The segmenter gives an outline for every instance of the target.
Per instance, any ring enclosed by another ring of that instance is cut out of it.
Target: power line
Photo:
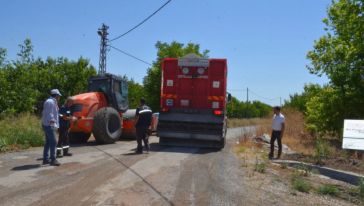
[[[256,96],[263,99],[271,101],[274,100],[281,98],[280,97],[276,97],[272,98],[265,97],[261,95],[258,94],[250,89],[249,90],[250,92]]]
[[[173,0],[169,0],[165,3],[154,12],[138,24],[124,33],[110,40],[109,42],[111,42],[120,38],[124,36],[132,31],[144,23],[157,13],[169,3]]]
[[[280,97],[275,97],[273,98],[265,97],[251,90],[250,88],[245,90],[243,89],[239,89],[231,88],[233,89],[228,89],[228,91],[239,92],[245,93],[246,92],[248,96],[249,94],[249,92],[255,95],[255,96],[265,100],[271,101],[276,100],[282,98]]]
[[[150,66],[152,66],[152,64],[137,57],[133,55],[122,50],[111,45],[108,45],[109,47],[124,54],[125,55],[126,55],[139,61]]]

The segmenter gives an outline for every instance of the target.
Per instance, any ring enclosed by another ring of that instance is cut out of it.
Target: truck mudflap
[[[159,119],[157,131],[157,135],[159,136],[161,145],[182,146],[205,147],[219,148],[223,148],[225,144],[226,128],[226,120],[224,116],[218,116],[202,114],[160,114]]]

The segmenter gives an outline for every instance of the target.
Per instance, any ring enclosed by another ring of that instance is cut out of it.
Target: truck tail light
[[[222,115],[223,111],[222,113],[222,110],[215,110],[213,111],[214,115]]]

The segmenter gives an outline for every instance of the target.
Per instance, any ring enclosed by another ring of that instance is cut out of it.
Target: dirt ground
[[[58,167],[46,166],[41,165],[42,147],[19,152],[0,154],[0,205],[146,205],[355,205],[349,201],[340,198],[323,196],[312,192],[308,193],[294,192],[284,176],[279,173],[280,169],[268,168],[265,173],[256,172],[252,167],[257,158],[253,155],[248,155],[244,158],[241,153],[236,153],[235,148],[238,138],[245,134],[254,132],[252,128],[243,128],[229,129],[227,145],[222,151],[207,149],[176,147],[163,147],[159,145],[157,137],[151,137],[151,152],[148,154],[134,155],[134,149],[136,145],[135,141],[122,141],[109,145],[97,145],[93,142],[72,147],[73,156],[59,159],[62,165]]]
[[[257,142],[250,138],[243,137],[238,140],[233,150],[242,161],[242,167],[246,168],[247,174],[245,177],[246,182],[255,190],[257,194],[263,194],[264,199],[268,193],[269,194],[272,205],[363,205],[363,201],[359,196],[358,187],[341,181],[334,180],[319,174],[319,171],[312,171],[302,165],[302,168],[291,168],[284,164],[278,164],[273,161],[268,159],[268,145],[261,142]],[[298,178],[302,179],[310,185],[309,190],[301,192],[294,185],[293,180]],[[328,185],[336,190],[336,194],[332,195],[320,193],[319,188]],[[283,159],[285,159],[291,155],[283,154]]]

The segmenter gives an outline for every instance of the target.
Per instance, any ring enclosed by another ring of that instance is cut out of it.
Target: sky
[[[228,91],[243,102],[247,99],[247,87],[249,101],[258,100],[271,105],[279,105],[289,98],[290,94],[301,93],[305,84],[312,83],[324,84],[329,82],[326,77],[318,77],[309,73],[306,66],[310,64],[306,57],[307,52],[313,49],[314,41],[320,38],[325,33],[322,19],[326,17],[326,12],[332,0],[225,0],[172,0],[167,6],[138,28],[121,38],[112,42],[112,45],[145,61],[151,63],[156,60],[157,52],[155,45],[157,41],[168,42],[177,41],[184,44],[191,43],[199,44],[202,50],[208,49],[210,58],[226,58],[228,62]],[[97,31],[103,23],[109,26],[109,40],[127,31],[136,25],[164,4],[168,0],[106,0],[102,1],[94,0],[64,0],[60,1],[50,0],[0,0],[0,47],[7,49],[8,54],[7,59],[14,60],[19,49],[19,45],[27,38],[31,38],[34,48],[33,55],[44,59],[48,57],[66,57],[72,60],[77,60],[80,56],[89,59],[91,64],[98,68],[100,41]],[[125,75],[139,83],[142,82],[149,66],[110,48],[107,54],[107,72],[119,75]]]

